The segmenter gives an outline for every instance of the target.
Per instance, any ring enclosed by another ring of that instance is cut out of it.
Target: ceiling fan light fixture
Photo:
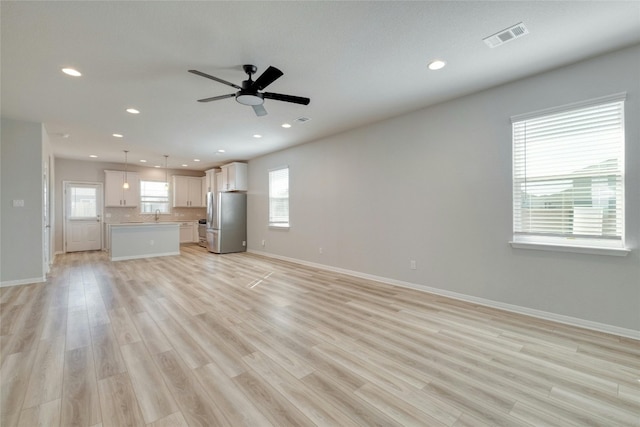
[[[263,105],[264,101],[262,94],[258,93],[254,94],[250,94],[239,92],[236,97],[236,101],[241,104],[250,106],[259,105]]]

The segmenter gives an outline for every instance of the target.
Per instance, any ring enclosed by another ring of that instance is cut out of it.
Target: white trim
[[[579,246],[574,246],[557,244],[543,243],[522,242],[510,241],[509,243],[513,248],[520,249],[527,249],[549,251],[566,252],[601,255],[618,256],[627,256],[631,251],[630,249],[622,248],[609,248],[601,247]]]
[[[171,256],[180,255],[179,251],[175,252],[173,252],[163,253],[154,254],[148,255],[150,254],[137,255],[129,256],[115,257],[111,257],[110,260],[113,261],[118,261],[135,259],[150,258],[154,257]]]
[[[248,250],[247,252],[295,263],[311,267],[353,276],[392,285],[400,286],[471,303],[515,313],[568,325],[628,338],[640,340],[640,330],[629,329],[573,317],[520,306],[449,291],[417,284],[383,277],[306,261],[255,250]]]
[[[105,198],[104,200],[105,192],[104,183],[102,182],[70,180],[62,180],[62,211],[63,209],[62,222],[63,253],[67,253],[67,212],[67,186],[71,184],[88,185],[97,185],[100,190],[100,200],[99,198],[100,208],[99,212],[100,220],[100,234],[101,242],[100,247],[103,248],[105,243],[104,228],[104,208]]]
[[[25,279],[6,281],[0,282],[0,287],[6,287],[24,285],[42,283],[46,282],[46,277],[41,277],[39,278],[35,278]]]

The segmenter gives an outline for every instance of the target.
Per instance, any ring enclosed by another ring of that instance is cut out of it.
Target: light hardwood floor
[[[640,342],[517,315],[416,291],[246,254],[213,255],[196,246],[183,246],[181,256],[114,262],[98,251],[58,256],[48,282],[0,289],[1,319],[1,426],[279,426],[477,426],[494,425],[517,426],[640,426]]]

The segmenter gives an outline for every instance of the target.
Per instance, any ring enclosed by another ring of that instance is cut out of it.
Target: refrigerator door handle
[[[208,191],[207,196],[207,228],[212,228],[213,226],[214,203],[213,194],[213,193]]]

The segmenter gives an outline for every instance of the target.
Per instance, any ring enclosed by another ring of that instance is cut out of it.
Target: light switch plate
[[[24,207],[24,200],[13,200],[13,207]]]

